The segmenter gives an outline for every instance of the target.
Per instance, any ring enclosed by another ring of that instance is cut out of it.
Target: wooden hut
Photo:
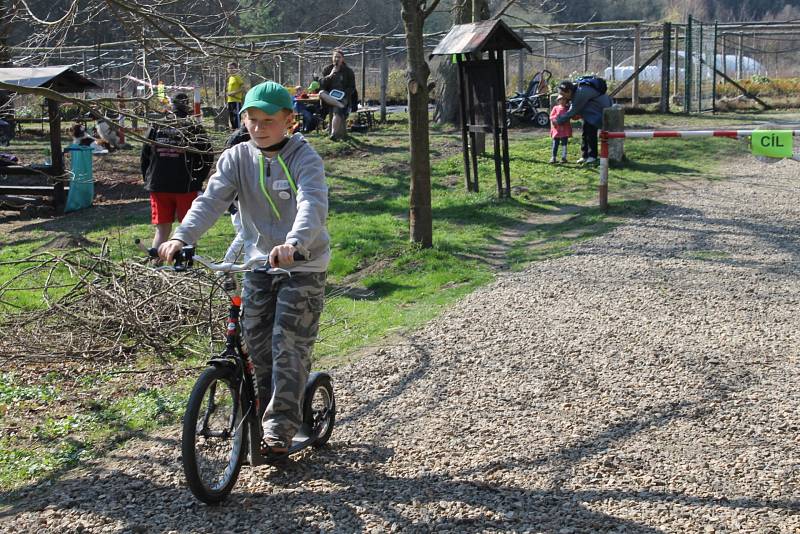
[[[61,141],[61,118],[59,112],[59,103],[51,99],[46,99],[50,137],[51,164],[33,167],[28,165],[16,165],[0,167],[0,174],[6,177],[15,176],[48,176],[47,185],[13,185],[7,180],[0,181],[0,194],[19,194],[52,196],[53,204],[57,211],[62,210],[66,200],[64,181],[65,173],[63,151]],[[22,90],[15,92],[15,88],[23,89],[40,87],[50,89],[59,93],[77,93],[92,89],[100,89],[100,86],[76,72],[69,66],[52,66],[50,67],[26,67],[0,68],[0,90],[7,93],[26,92]],[[12,115],[11,120],[16,120]]]

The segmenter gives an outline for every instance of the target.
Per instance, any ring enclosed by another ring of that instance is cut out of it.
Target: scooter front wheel
[[[209,367],[199,377],[191,393],[183,420],[182,445],[182,463],[188,486],[198,499],[208,504],[216,504],[224,500],[232,490],[237,480],[245,455],[246,434],[248,426],[243,417],[238,387],[239,381],[235,371],[226,367]]]

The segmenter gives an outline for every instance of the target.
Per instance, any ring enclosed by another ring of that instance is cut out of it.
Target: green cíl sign
[[[755,131],[751,137],[751,148],[753,155],[760,156],[765,156],[775,158],[789,158],[793,157],[793,132],[790,130],[766,130],[762,131]]]

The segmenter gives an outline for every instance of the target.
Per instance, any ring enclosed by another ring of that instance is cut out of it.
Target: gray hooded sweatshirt
[[[269,158],[251,141],[241,143],[223,152],[217,163],[217,169],[210,179],[204,193],[195,200],[173,237],[187,243],[195,243],[225,211],[237,195],[241,217],[241,238],[243,242],[244,261],[262,257],[266,259],[274,246],[291,242],[308,261],[295,262],[288,270],[298,272],[326,272],[330,257],[329,236],[325,225],[328,211],[328,192],[322,159],[300,134],[294,134],[274,158]]]

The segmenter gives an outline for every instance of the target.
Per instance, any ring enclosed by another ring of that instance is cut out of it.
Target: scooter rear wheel
[[[325,373],[316,372],[312,374],[308,379],[305,391],[303,410],[304,420],[311,428],[311,436],[314,440],[312,446],[319,448],[326,444],[332,433],[335,421],[335,414],[336,410],[335,399],[330,376]]]

